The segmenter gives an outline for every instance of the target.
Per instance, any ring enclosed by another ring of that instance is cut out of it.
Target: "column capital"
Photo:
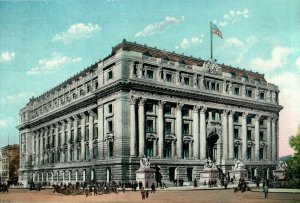
[[[184,104],[182,103],[177,103],[176,110],[181,111],[182,108]]]
[[[80,112],[80,115],[82,119],[86,117],[86,115],[83,111],[81,114]]]
[[[139,106],[144,106],[145,103],[147,99],[145,98],[140,97],[139,102]]]
[[[256,119],[254,120],[259,120],[260,119],[262,115],[260,114],[256,114],[254,118]]]
[[[95,112],[92,110],[88,110],[89,117],[90,116],[95,116]]]
[[[267,119],[268,122],[271,122],[272,120],[272,116],[268,116]]]
[[[234,110],[229,110],[229,116],[234,116],[235,112]]]
[[[159,100],[158,103],[158,108],[163,108],[163,107],[166,102],[167,101]]]
[[[202,114],[206,113],[207,109],[207,107],[201,106],[200,113],[204,113]]]
[[[65,123],[71,123],[72,121],[71,117],[70,117],[66,119],[67,122]]]
[[[130,105],[135,105],[137,101],[138,98],[132,95],[130,97]]]
[[[194,105],[193,107],[193,111],[194,113],[198,113],[201,107],[197,105]]]
[[[73,115],[75,116],[72,116],[74,120],[79,120],[79,116],[77,115]]]
[[[229,110],[228,109],[224,109],[223,111],[223,115],[227,116],[229,112]]]
[[[248,112],[243,112],[242,115],[243,118],[246,118],[248,116]]]

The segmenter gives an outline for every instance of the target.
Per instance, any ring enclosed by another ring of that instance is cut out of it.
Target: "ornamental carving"
[[[206,73],[216,75],[222,75],[222,70],[221,66],[220,66],[217,64],[213,62],[207,61],[208,62],[204,62],[203,66]]]

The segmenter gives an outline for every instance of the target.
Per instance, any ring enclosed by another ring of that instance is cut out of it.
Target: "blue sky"
[[[10,143],[18,143],[18,132],[16,128],[18,120],[18,112],[28,102],[30,97],[39,95],[57,85],[88,66],[105,57],[111,52],[111,48],[124,39],[178,53],[205,59],[210,58],[210,33],[209,22],[213,21],[223,33],[223,40],[214,35],[214,57],[221,63],[264,73],[267,81],[280,86],[280,102],[285,108],[280,114],[280,156],[293,153],[288,144],[288,137],[295,134],[297,127],[300,123],[300,107],[298,103],[300,99],[299,87],[300,65],[300,1],[295,0],[223,1],[201,1],[117,0],[87,1],[0,1],[0,141],[0,147],[8,143],[7,137],[10,136]]]

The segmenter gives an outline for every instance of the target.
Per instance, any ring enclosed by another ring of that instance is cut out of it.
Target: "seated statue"
[[[234,164],[233,170],[234,169],[244,169],[245,167],[244,163],[238,159],[235,159]]]
[[[287,169],[287,165],[285,161],[281,160],[280,160],[277,165],[276,168],[278,170],[286,170]]]
[[[150,168],[150,162],[149,158],[147,158],[144,154],[143,158],[140,159],[140,168]]]

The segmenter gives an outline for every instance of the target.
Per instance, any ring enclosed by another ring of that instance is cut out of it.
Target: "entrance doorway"
[[[210,157],[210,159],[214,162],[216,161],[217,147],[216,143],[219,138],[218,134],[216,133],[216,129],[215,131],[210,133],[207,137],[207,158]]]
[[[175,178],[175,169],[177,168],[173,167],[170,167],[169,170],[169,180],[172,182],[174,182]]]

